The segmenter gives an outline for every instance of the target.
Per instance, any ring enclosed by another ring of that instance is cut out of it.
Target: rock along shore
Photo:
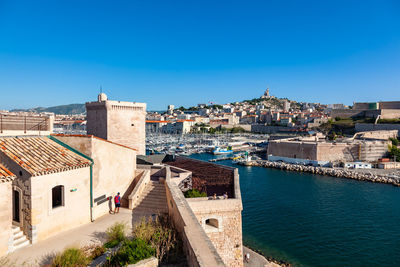
[[[306,166],[281,162],[274,162],[266,160],[260,160],[256,161],[252,161],[238,164],[249,166],[254,166],[270,168],[274,168],[288,171],[305,172],[316,174],[329,176],[341,178],[345,178],[378,183],[382,183],[391,184],[395,186],[400,186],[400,177],[392,175],[363,172],[359,172],[354,170],[338,168],[317,167],[313,166]]]

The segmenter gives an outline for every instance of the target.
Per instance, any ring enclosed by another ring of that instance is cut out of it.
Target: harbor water
[[[259,167],[248,167],[235,165],[230,161],[219,161],[218,164],[233,166],[239,169],[242,200],[244,209],[242,214],[243,226],[243,240],[244,244],[261,251],[265,256],[288,262],[296,266],[400,266],[400,187],[310,174],[284,171]],[[189,157],[206,160],[216,157],[208,154],[194,154]]]

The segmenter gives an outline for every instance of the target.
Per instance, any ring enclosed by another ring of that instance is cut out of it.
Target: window
[[[206,225],[213,227],[218,228],[219,222],[218,224],[218,220],[213,218],[209,218],[211,219],[208,219],[205,221]]]
[[[60,185],[52,188],[52,208],[56,208],[62,206],[64,206],[64,186]]]

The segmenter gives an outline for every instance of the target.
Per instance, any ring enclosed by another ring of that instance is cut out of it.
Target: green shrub
[[[90,262],[91,261],[84,253],[81,249],[75,248],[69,248],[60,253],[58,253],[53,259],[51,265],[53,267],[68,267],[73,266],[80,267],[87,266]]]
[[[400,161],[400,148],[397,147],[393,145],[391,146],[389,146],[389,153],[390,157],[394,159],[395,157],[396,161]]]
[[[142,217],[141,221],[133,226],[133,230],[132,233],[134,238],[141,239],[148,243],[149,243],[152,237],[155,233],[156,231],[156,227],[151,218],[150,217],[147,221],[145,217]]]
[[[126,239],[125,232],[126,228],[126,224],[124,223],[118,222],[107,228],[106,232],[107,238],[107,243],[112,243],[112,241],[118,241],[118,244]]]
[[[200,192],[200,191],[196,189],[193,189],[186,191],[184,194],[185,197],[188,198],[207,197],[207,194],[204,192]]]
[[[127,240],[123,242],[122,246],[118,252],[112,257],[111,262],[111,266],[124,266],[128,264],[134,264],[144,259],[146,259],[154,255],[155,250],[147,243],[141,239],[135,239],[131,241]]]
[[[182,247],[177,237],[177,233],[173,228],[168,218],[164,216],[158,216],[154,221],[150,218],[147,220],[144,218],[137,224],[133,227],[133,231],[132,233],[134,238],[143,240],[147,243],[150,244],[155,251],[155,256],[158,258],[159,262],[172,262],[176,260],[182,252]]]
[[[112,240],[110,241],[106,241],[108,242],[104,243],[104,247],[107,248],[113,248],[117,246],[120,242],[121,241],[116,240]]]
[[[399,144],[399,140],[396,138],[389,138],[389,139],[392,143],[392,145],[397,147]]]

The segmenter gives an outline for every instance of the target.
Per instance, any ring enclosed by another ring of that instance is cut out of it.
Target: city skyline
[[[244,4],[239,2],[163,3],[120,2],[111,4],[102,1],[90,2],[27,2],[1,1],[0,6],[0,33],[4,37],[0,45],[0,90],[3,96],[0,100],[0,109],[44,107],[76,103],[82,103],[95,100],[101,86],[110,99],[124,99],[128,101],[147,102],[149,110],[164,110],[168,104],[186,107],[208,102],[225,103],[259,97],[268,86],[272,95],[305,102],[336,103],[352,104],[352,102],[395,100],[400,84],[399,70],[400,20],[396,15],[400,9],[396,1],[338,2],[329,4],[313,1],[307,3],[292,1],[287,4],[256,1]]]

